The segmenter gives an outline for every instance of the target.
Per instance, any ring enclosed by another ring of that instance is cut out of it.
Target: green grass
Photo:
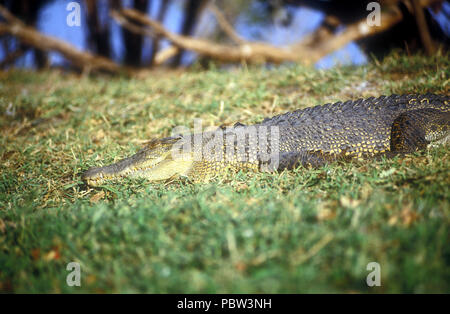
[[[249,67],[245,69],[174,72],[153,72],[135,79],[103,77],[81,78],[55,71],[39,73],[15,70],[0,75],[0,292],[66,292],[238,293],[361,292],[450,292],[450,175],[449,147],[441,147],[401,158],[385,160],[333,164],[317,169],[303,169],[275,174],[243,173],[205,184],[197,184],[181,181],[170,184],[149,184],[142,180],[130,180],[93,189],[82,184],[79,174],[90,167],[110,163],[135,152],[146,139],[169,135],[173,127],[180,125],[192,127],[194,118],[201,118],[204,126],[259,121],[264,117],[295,109],[334,101],[396,93],[429,92],[448,94],[450,71],[448,55],[427,58],[419,56],[408,57],[394,54],[385,60],[365,67],[340,67],[326,71],[297,66],[266,69]],[[81,287],[66,286],[66,265],[73,261],[81,263]],[[367,264],[374,261],[381,265],[381,287],[366,286]]]

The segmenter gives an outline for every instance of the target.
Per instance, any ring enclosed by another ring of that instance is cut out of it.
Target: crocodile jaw
[[[180,153],[173,146],[177,139],[175,138],[164,138],[166,139],[152,141],[144,148],[139,151],[134,155],[107,166],[95,168],[91,168],[82,174],[82,180],[86,182],[89,186],[98,186],[102,184],[107,180],[112,180],[126,177],[135,178],[144,178],[153,181],[165,180],[177,176],[187,175],[192,167],[193,161],[193,157],[189,152],[185,153]],[[173,155],[174,151],[178,153]]]
[[[169,159],[171,160],[164,160],[153,166],[147,166],[144,164],[131,164],[127,167],[121,170],[117,170],[116,164],[95,168],[91,168],[82,174],[82,180],[86,182],[87,185],[95,187],[103,184],[108,180],[113,180],[127,177],[130,178],[143,178],[152,181],[160,181],[169,179],[178,176],[187,176],[192,166],[192,160],[181,159],[177,160]]]

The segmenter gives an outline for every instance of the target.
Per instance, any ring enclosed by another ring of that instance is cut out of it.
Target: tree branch
[[[111,10],[110,13],[111,16],[118,24],[132,32],[154,38],[156,37],[155,33],[148,29],[142,27],[138,25],[131,22],[116,10]]]
[[[214,3],[210,3],[208,8],[213,12],[219,25],[228,37],[230,37],[235,43],[239,44],[243,44],[247,42],[246,40],[237,33],[227,20],[224,15],[218,8]]]
[[[312,48],[313,54],[312,58],[314,63],[330,53],[343,47],[349,43],[387,30],[401,21],[403,17],[401,11],[396,6],[392,6],[381,12],[381,22],[380,26],[368,26],[367,22],[365,18],[355,23],[348,25],[341,33],[324,38],[322,40],[319,44]]]
[[[175,46],[170,46],[162,50],[157,52],[155,56],[153,64],[156,65],[160,65],[164,63],[168,60],[173,57],[179,53],[179,48]]]
[[[420,37],[423,45],[427,54],[427,55],[431,56],[433,53],[435,48],[429,32],[428,28],[423,11],[423,9],[420,4],[420,0],[411,0],[416,21]]]
[[[247,42],[238,46],[221,44],[202,39],[179,35],[171,32],[163,27],[160,23],[139,12],[129,9],[123,10],[119,13],[128,19],[149,27],[156,33],[168,39],[175,46],[198,53],[223,62],[268,62],[279,63],[287,61],[300,62],[307,64],[315,63],[326,55],[344,46],[350,42],[385,31],[397,23],[403,18],[399,9],[395,6],[391,6],[381,12],[381,18],[382,22],[380,26],[368,26],[365,18],[355,23],[348,25],[341,33],[337,34],[330,33],[322,35],[319,42],[313,42],[309,36],[304,41],[285,47],[276,47],[269,44],[258,42]]]
[[[9,34],[16,37],[21,41],[29,45],[45,51],[56,51],[62,54],[66,59],[70,60],[73,64],[82,68],[82,69],[87,68],[94,70],[101,70],[114,73],[121,72],[128,72],[132,70],[120,66],[109,59],[78,50],[77,48],[63,41],[50,36],[44,35],[33,28],[25,25],[25,24],[15,17],[4,7],[0,5],[0,13],[6,21],[6,23],[0,23],[0,33],[5,34]]]
[[[19,47],[19,48],[15,50],[7,55],[5,57],[0,63],[0,69],[2,69],[11,64],[18,58],[22,56],[25,52],[22,48],[23,47]]]
[[[150,60],[150,64],[153,65],[157,65],[162,63],[157,63],[156,60],[160,61],[159,60],[158,56],[160,53],[159,49],[160,43],[160,37],[158,34],[153,40],[151,49]],[[161,23],[163,21],[167,11],[169,3],[169,0],[161,0],[160,5],[159,11],[157,15],[157,21]],[[178,48],[176,52],[175,54],[178,53]]]
[[[239,46],[235,46],[215,43],[210,41],[176,34],[166,29],[158,22],[141,13],[131,9],[123,9],[120,14],[129,19],[150,27],[156,33],[166,38],[174,45],[180,48],[193,51],[210,57],[219,61],[228,62],[271,62],[278,63],[286,61],[298,61],[304,55],[299,51],[293,51],[288,48],[280,48],[264,43],[247,43]]]

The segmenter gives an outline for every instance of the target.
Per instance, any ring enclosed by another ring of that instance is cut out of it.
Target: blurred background
[[[216,61],[222,64],[258,63],[275,64],[287,62],[297,62],[314,65],[319,68],[328,68],[338,64],[358,65],[367,63],[373,57],[380,59],[394,49],[404,50],[408,54],[422,52],[429,55],[448,50],[450,29],[450,1],[398,0],[373,1],[357,0],[173,0],[102,0],[98,1],[38,0],[34,1],[16,0],[2,0],[1,4],[0,41],[0,68],[21,67],[40,69],[51,67],[79,70],[96,70],[112,72],[123,70],[161,67],[188,67],[195,64],[205,66]]]

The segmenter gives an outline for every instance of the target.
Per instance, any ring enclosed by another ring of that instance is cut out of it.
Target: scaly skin
[[[164,180],[180,176],[186,176],[196,181],[202,181],[230,170],[250,169],[274,171],[308,164],[316,166],[341,158],[348,159],[409,152],[426,148],[428,144],[439,143],[446,143],[450,137],[450,96],[429,94],[419,95],[412,95],[395,95],[329,104],[302,109],[265,119],[259,124],[248,126],[238,123],[230,128],[220,128],[213,132],[206,132],[202,134],[183,135],[151,141],[135,155],[108,166],[90,169],[82,174],[82,178],[88,185],[97,186],[109,179],[118,179],[126,176],[146,178],[151,181]]]

